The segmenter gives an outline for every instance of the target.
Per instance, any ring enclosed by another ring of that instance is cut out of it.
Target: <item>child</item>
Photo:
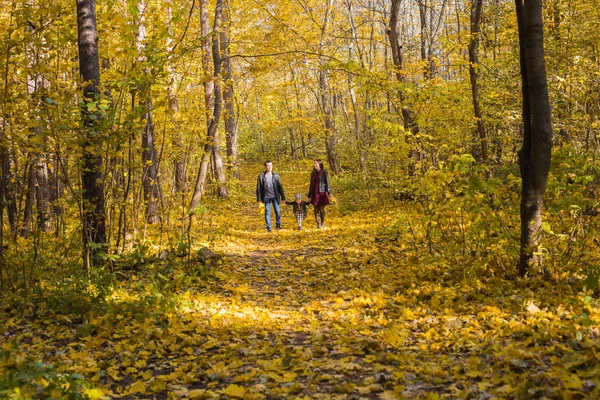
[[[308,203],[302,200],[301,194],[296,194],[296,198],[295,201],[285,202],[285,204],[289,205],[293,205],[293,211],[296,217],[298,224],[298,230],[302,230],[302,221],[306,218],[308,210]]]

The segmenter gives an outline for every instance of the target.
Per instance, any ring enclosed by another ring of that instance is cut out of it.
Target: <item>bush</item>
[[[96,388],[80,374],[62,374],[57,372],[52,364],[46,364],[34,360],[29,357],[18,359],[10,350],[3,348],[0,352],[0,397],[14,399],[40,399],[59,398],[76,400],[81,399],[98,399],[104,397],[102,391]]]

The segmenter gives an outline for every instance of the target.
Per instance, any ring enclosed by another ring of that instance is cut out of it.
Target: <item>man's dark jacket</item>
[[[272,171],[273,177],[273,183],[275,194],[275,200],[278,204],[280,201],[285,201],[285,196],[280,176],[276,173]],[[256,193],[257,200],[264,203],[265,197],[266,187],[265,176],[265,172],[258,175]]]

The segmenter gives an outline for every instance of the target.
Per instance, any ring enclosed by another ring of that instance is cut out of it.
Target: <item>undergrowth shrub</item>
[[[95,387],[80,374],[70,374],[58,373],[53,364],[46,364],[28,357],[18,356],[5,346],[0,351],[0,398],[13,399],[67,399],[71,400],[88,399],[99,399],[104,396],[103,392]]]
[[[22,314],[31,313],[33,317],[44,315],[49,312],[83,318],[88,313],[101,311],[105,308],[107,295],[111,292],[111,275],[103,269],[98,269],[89,272],[83,271],[79,268],[70,275],[55,279],[49,277],[33,282],[27,287],[12,293],[5,294],[7,297],[6,301],[10,311]]]
[[[498,275],[514,279],[519,252],[520,222],[519,212],[521,185],[518,166],[491,171],[476,162],[469,153],[451,158],[437,168],[405,180],[402,189],[411,194],[407,212],[393,224],[385,228],[381,235],[390,238],[401,238],[409,250],[413,250],[422,257],[431,257],[428,261],[436,265],[447,265],[453,276],[465,278]],[[600,263],[600,243],[591,232],[598,232],[600,219],[597,194],[600,183],[600,161],[565,147],[555,149],[546,193],[541,246],[545,262],[543,269],[534,265],[529,273],[552,273],[555,277],[579,274],[589,287],[597,289]]]

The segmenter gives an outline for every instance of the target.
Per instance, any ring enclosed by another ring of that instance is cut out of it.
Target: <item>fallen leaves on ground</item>
[[[392,399],[409,398],[600,398],[600,316],[595,298],[575,291],[565,282],[509,281],[494,277],[482,281],[447,275],[444,267],[400,240],[380,240],[385,228],[412,212],[401,208],[372,209],[343,215],[332,206],[323,231],[312,227],[310,216],[303,231],[294,230],[291,210],[283,209],[284,230],[268,234],[251,198],[246,202],[224,205],[212,221],[212,250],[225,256],[211,278],[197,285],[174,284],[170,302],[143,302],[130,289],[135,284],[142,293],[151,285],[141,277],[124,283],[111,297],[112,311],[90,314],[85,321],[72,321],[66,316],[49,313],[42,316],[5,314],[0,329],[3,350],[0,371],[15,371],[26,356],[55,367],[58,378],[79,373],[94,386],[88,397],[123,398],[257,399],[270,398]],[[30,378],[43,388],[45,377]],[[249,194],[254,182],[246,182]]]

